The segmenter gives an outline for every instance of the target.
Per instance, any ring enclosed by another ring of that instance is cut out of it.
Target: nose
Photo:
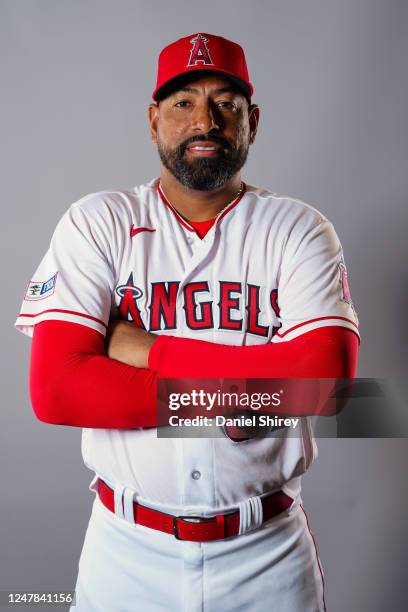
[[[196,104],[195,107],[192,119],[193,124],[192,128],[195,132],[202,133],[209,133],[210,131],[219,130],[220,126],[216,116],[215,117],[214,109],[209,101],[203,101]]]

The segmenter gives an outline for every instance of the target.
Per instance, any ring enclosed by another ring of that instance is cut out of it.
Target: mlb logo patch
[[[25,301],[35,301],[45,299],[49,297],[54,293],[58,272],[56,272],[51,278],[46,281],[30,281],[27,288],[24,298]]]

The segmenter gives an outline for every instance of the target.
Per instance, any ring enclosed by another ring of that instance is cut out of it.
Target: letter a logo
[[[199,33],[196,37],[190,40],[193,46],[190,52],[190,57],[187,66],[194,66],[201,62],[206,65],[213,65],[206,43],[208,42],[208,38],[206,38]]]

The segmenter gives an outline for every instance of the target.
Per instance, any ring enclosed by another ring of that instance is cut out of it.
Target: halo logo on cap
[[[212,60],[206,43],[210,40],[201,35],[203,34],[199,34],[189,41],[193,44],[190,54],[189,61],[187,65],[189,67],[198,65],[200,61],[205,65],[214,65]]]
[[[171,43],[162,49],[159,55],[156,87],[152,95],[154,101],[159,101],[168,95],[183,83],[205,74],[205,71],[216,73],[230,80],[237,85],[249,100],[253,94],[253,87],[250,81],[244,52],[241,45],[217,35],[201,32],[196,32]]]

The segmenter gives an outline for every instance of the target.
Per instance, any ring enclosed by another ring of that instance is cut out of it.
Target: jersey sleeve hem
[[[15,328],[31,338],[33,335],[34,326],[42,321],[51,320],[67,321],[68,322],[78,323],[91,328],[106,336],[107,326],[102,320],[87,314],[63,309],[48,309],[35,314],[25,313],[20,313],[15,322]]]
[[[319,317],[298,323],[287,328],[285,326],[277,331],[274,337],[274,342],[289,341],[305,333],[322,327],[337,326],[345,327],[349,329],[357,335],[359,342],[360,341],[359,325],[354,321],[346,317],[338,316],[331,316]]]

